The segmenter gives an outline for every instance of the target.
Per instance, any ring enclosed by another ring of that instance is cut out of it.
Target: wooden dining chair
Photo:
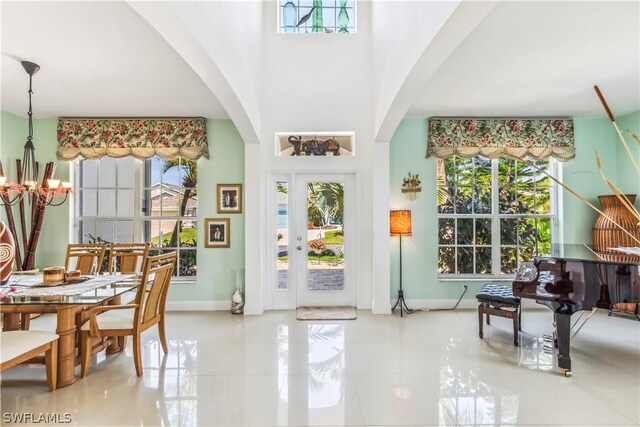
[[[47,383],[51,391],[57,389],[58,340],[59,336],[57,334],[43,331],[8,331],[0,333],[0,372],[13,367],[43,353],[45,354],[45,359]]]
[[[80,270],[81,274],[85,275],[98,274],[101,270],[106,248],[106,244],[94,244],[83,243],[79,244],[68,244],[65,262],[65,270]],[[73,265],[71,263],[75,261]]]
[[[118,272],[126,274],[141,272],[148,255],[149,247],[149,243],[122,243],[120,244],[112,244],[109,251],[108,272],[111,274]]]
[[[81,366],[81,376],[85,377],[88,372],[93,348],[91,344],[93,340],[108,337],[133,336],[134,361],[137,376],[142,376],[141,348],[140,337],[142,332],[157,324],[160,340],[164,353],[168,353],[165,331],[165,309],[166,297],[176,261],[176,251],[148,258],[143,269],[142,281],[136,292],[136,296],[133,304],[96,307],[87,311],[88,321],[81,326],[80,342],[82,359]],[[146,285],[151,278],[151,284],[148,290]]]

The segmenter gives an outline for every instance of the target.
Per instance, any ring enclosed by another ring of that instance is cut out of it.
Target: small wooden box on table
[[[486,324],[490,325],[490,315],[513,319],[514,346],[518,346],[518,333],[521,328],[521,312],[520,299],[514,296],[511,286],[503,286],[489,283],[484,285],[476,295],[479,303],[478,308],[479,332],[479,337],[483,339],[483,314],[486,315]]]

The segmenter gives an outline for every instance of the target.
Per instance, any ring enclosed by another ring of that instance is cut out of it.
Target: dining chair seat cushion
[[[128,329],[133,329],[134,315],[135,309],[116,309],[102,313],[97,316],[97,322],[99,330]],[[86,331],[90,330],[90,322],[88,321],[82,325],[81,330]]]
[[[0,333],[0,363],[4,363],[14,359],[32,350],[58,339],[58,335],[54,333],[44,331],[26,330],[9,331]]]

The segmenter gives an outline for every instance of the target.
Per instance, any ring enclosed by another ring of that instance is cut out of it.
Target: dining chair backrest
[[[94,244],[82,243],[80,244],[69,244],[67,250],[65,265],[65,270],[80,270],[81,274],[86,275],[99,273],[101,268],[106,249],[106,244]],[[72,260],[75,260],[75,265],[71,265]]]
[[[164,312],[167,293],[175,265],[177,256],[176,252],[173,252],[147,258],[143,271],[142,284],[138,289],[135,302],[138,306],[136,310],[137,323],[141,324],[145,324],[149,322],[155,323]],[[150,287],[144,286],[151,279]]]
[[[118,272],[126,274],[141,272],[148,254],[149,247],[149,243],[123,243],[119,244],[112,244],[110,248],[108,266],[108,273],[114,273]]]

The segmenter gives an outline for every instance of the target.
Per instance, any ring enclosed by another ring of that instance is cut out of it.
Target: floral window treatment
[[[167,159],[181,157],[188,160],[196,160],[202,156],[209,159],[209,154],[206,133],[206,120],[202,118],[182,118],[172,119],[156,118],[122,119],[60,118],[58,124],[57,137],[58,141],[57,158],[61,160],[72,160],[80,156],[89,159],[97,159],[105,156],[117,158],[131,156],[142,160],[157,156]]]
[[[525,119],[519,118],[507,119],[449,118],[429,118],[427,148],[427,157],[433,156],[442,159],[457,156],[468,158],[478,155],[488,158],[494,158],[505,157],[519,159],[528,158],[539,160],[553,157],[561,161],[569,160],[575,157],[573,120],[569,119]]]

